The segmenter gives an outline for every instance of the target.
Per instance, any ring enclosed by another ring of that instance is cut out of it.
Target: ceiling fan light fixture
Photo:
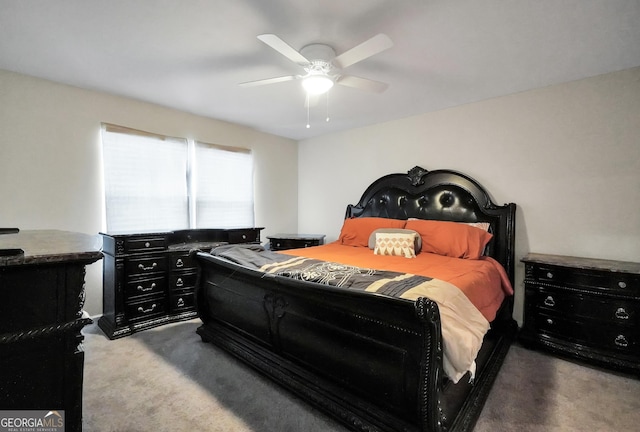
[[[326,76],[322,75],[310,75],[312,76],[305,77],[302,81],[302,85],[306,92],[310,95],[318,95],[326,93],[334,85],[334,81],[330,78]]]

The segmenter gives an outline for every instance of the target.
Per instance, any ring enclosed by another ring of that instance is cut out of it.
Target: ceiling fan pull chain
[[[309,101],[309,97],[308,95],[306,96],[307,100],[306,106],[307,110],[307,121],[306,128],[309,129],[310,127],[310,116],[309,111],[310,113],[310,109],[309,105],[310,105]]]
[[[330,121],[329,112],[329,92],[327,92],[326,95],[326,122],[328,122]]]

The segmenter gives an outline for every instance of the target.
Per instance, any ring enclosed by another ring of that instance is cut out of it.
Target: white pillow
[[[376,238],[374,254],[392,256],[401,256],[407,258],[415,258],[415,239],[418,233],[397,233],[379,232],[375,234]]]
[[[368,247],[373,250],[375,249],[376,241],[376,233],[402,233],[411,234],[415,233],[415,239],[414,250],[417,255],[422,249],[422,239],[418,232],[414,230],[405,229],[397,228],[380,228],[373,231],[370,235],[368,241]]]

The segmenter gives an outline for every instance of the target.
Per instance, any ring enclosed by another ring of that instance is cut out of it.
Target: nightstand
[[[519,338],[525,346],[541,348],[603,367],[634,374],[640,374],[640,263],[538,254],[530,254],[521,260],[525,263],[525,277],[524,322]]]
[[[275,234],[277,235],[268,236],[270,249],[274,251],[289,249],[302,248],[321,245],[324,244],[325,235],[309,234]]]

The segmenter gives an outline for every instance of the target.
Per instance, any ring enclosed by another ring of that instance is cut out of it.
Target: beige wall
[[[521,320],[523,266],[518,262],[528,251],[634,261],[640,261],[640,67],[592,78],[517,94],[300,142],[299,153],[299,229],[304,232],[327,233],[327,240],[335,240],[339,232],[346,205],[357,202],[367,185],[380,176],[393,172],[405,172],[416,164],[428,169],[450,168],[470,174],[491,192],[496,203],[514,202],[518,204],[517,219],[516,319]]]
[[[295,231],[297,224],[297,145],[294,141],[254,131],[248,128],[184,113],[154,105],[54,83],[0,70],[0,226],[26,229],[61,229],[96,234],[101,230],[103,216],[99,130],[102,121],[167,135],[191,138],[213,143],[251,148],[255,158],[255,195],[256,225],[266,227],[262,236],[284,231]],[[100,263],[89,266],[87,277],[87,298],[85,309],[92,315],[102,314],[102,273]]]
[[[329,242],[337,237],[347,203],[355,203],[369,183],[380,176],[392,172],[404,172],[416,165],[429,169],[450,168],[468,173],[488,188],[496,203],[517,202],[517,260],[530,251],[640,261],[640,68],[499,98],[296,143],[238,126],[120,97],[75,88],[0,70],[0,226],[17,226],[23,229],[65,229],[94,234],[102,229],[102,203],[99,136],[99,122],[108,122],[163,134],[189,137],[209,142],[253,148],[256,159],[256,224],[266,227],[262,237],[278,232],[298,231],[327,234]],[[101,314],[101,265],[92,265],[87,276],[87,309],[91,315]],[[517,305],[516,318],[521,319],[522,267],[519,263],[516,274]]]

